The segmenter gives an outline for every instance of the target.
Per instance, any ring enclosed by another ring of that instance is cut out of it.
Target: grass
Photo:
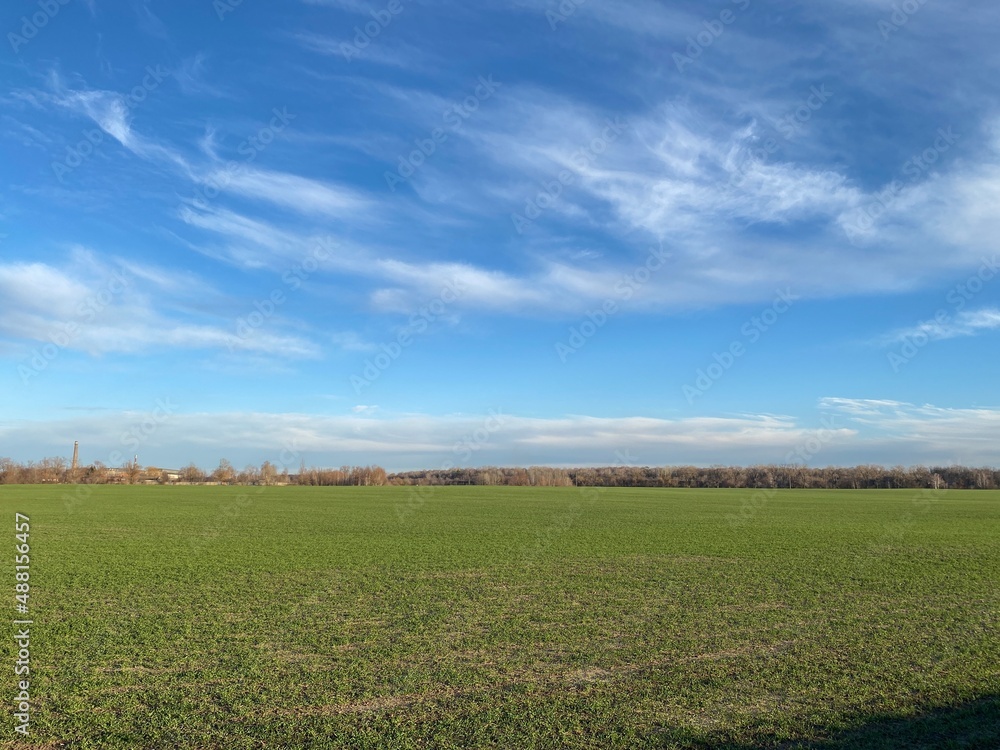
[[[780,491],[768,497],[741,490],[434,488],[417,497],[404,488],[99,487],[67,504],[71,487],[0,487],[0,505],[9,516],[8,578],[13,589],[14,511],[31,516],[32,720],[30,743],[17,743],[10,718],[2,747],[143,748],[859,748],[1000,747],[1000,635],[1000,492]],[[3,637],[0,655],[4,694],[13,697],[13,642]],[[730,523],[743,506],[743,524]]]

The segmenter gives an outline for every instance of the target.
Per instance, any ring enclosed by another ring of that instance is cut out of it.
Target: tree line
[[[650,467],[618,466],[592,468],[508,467],[454,468],[389,474],[380,466],[342,466],[337,469],[307,468],[303,463],[295,473],[266,461],[259,466],[249,465],[239,471],[225,458],[209,473],[192,463],[175,472],[131,462],[121,467],[107,467],[99,462],[73,470],[63,458],[48,458],[24,464],[0,457],[0,484],[86,483],[91,484],[128,483],[256,485],[355,486],[475,485],[488,486],[741,488],[756,489],[1000,489],[1000,470],[986,467],[943,466],[887,467],[875,465],[815,468],[796,465],[717,466],[709,467],[681,466]]]
[[[1000,489],[1000,469],[947,466],[886,467],[878,465],[815,468],[798,465],[756,465],[752,466],[715,466],[711,467],[679,466],[651,467],[621,466],[567,469],[546,467],[514,468],[494,467],[405,472],[388,476],[391,484],[414,485],[456,485],[638,487],[792,489]]]
[[[168,470],[153,466],[142,466],[135,462],[129,462],[120,467],[109,467],[99,462],[74,469],[62,458],[45,458],[38,462],[19,464],[8,458],[0,458],[0,484],[36,484],[59,483],[102,484],[206,484],[239,485],[284,485],[293,484],[323,486],[380,486],[388,483],[386,470],[377,466],[342,466],[338,469],[323,469],[300,467],[298,473],[289,473],[287,469],[265,461],[259,466],[249,465],[238,471],[227,459],[222,459],[214,470],[207,472],[192,463],[178,470]]]

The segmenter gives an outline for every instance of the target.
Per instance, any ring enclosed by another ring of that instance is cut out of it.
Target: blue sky
[[[998,102],[1000,7],[987,2],[702,2],[319,0],[276,3],[51,1],[9,3],[0,17],[0,130],[0,454],[21,460],[67,454],[79,439],[83,460],[115,464],[137,452],[145,465],[281,463],[379,463],[391,469],[496,464],[997,463],[1000,296],[1000,110]]]

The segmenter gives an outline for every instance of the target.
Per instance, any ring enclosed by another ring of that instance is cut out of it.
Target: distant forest
[[[816,468],[793,465],[761,465],[745,467],[698,466],[571,468],[532,467],[526,468],[456,468],[390,473],[377,466],[343,466],[336,470],[301,467],[296,474],[269,462],[237,470],[225,459],[210,473],[192,464],[176,471],[133,463],[114,468],[99,463],[73,468],[61,457],[22,464],[0,457],[0,484],[40,484],[63,483],[100,484],[170,484],[375,486],[479,485],[484,486],[608,487],[746,488],[756,489],[1000,489],[1000,469],[953,466],[886,467],[874,465]]]

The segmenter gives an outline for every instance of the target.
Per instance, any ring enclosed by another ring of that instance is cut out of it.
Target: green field
[[[98,487],[67,504],[72,487],[0,487],[0,505],[6,514],[10,633],[14,631],[14,512],[31,516],[32,717],[30,743],[14,741],[14,641],[0,638],[7,718],[3,747],[140,748],[808,748],[999,747],[1000,738],[1000,492],[780,491],[769,497],[742,490],[426,488],[418,499],[403,488]],[[743,523],[731,523],[744,506]]]

